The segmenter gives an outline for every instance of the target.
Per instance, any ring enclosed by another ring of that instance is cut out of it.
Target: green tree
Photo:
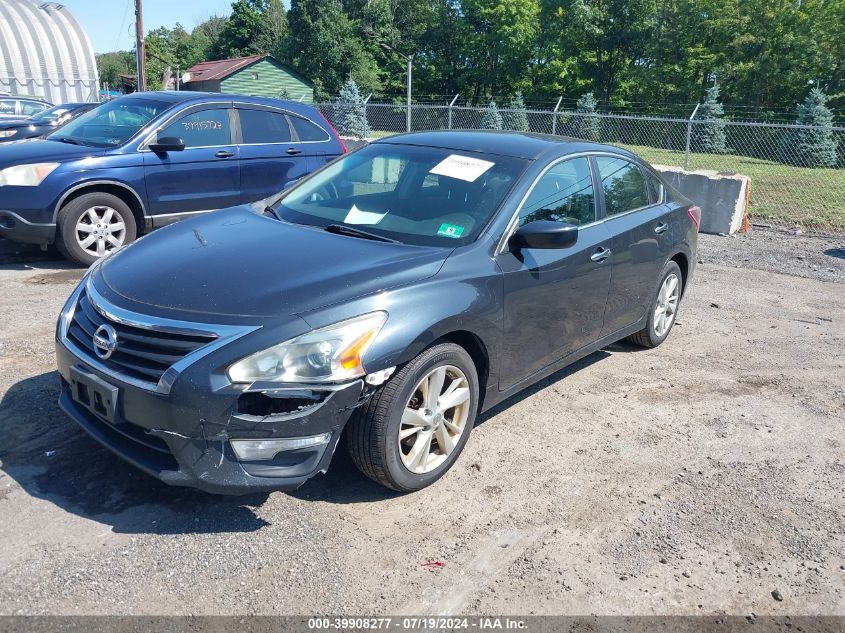
[[[573,117],[572,124],[573,133],[576,137],[587,140],[596,141],[600,140],[600,132],[601,122],[597,115],[597,102],[592,92],[588,92],[580,97],[576,103],[576,113]]]
[[[262,47],[267,45],[265,13],[270,9],[267,0],[235,0],[232,5],[232,12],[219,34],[213,50],[214,57],[218,59],[241,57],[266,52]]]
[[[725,123],[723,119],[724,110],[723,106],[719,101],[719,87],[715,85],[707,89],[705,99],[699,108],[696,119],[692,124],[692,146],[695,151],[713,153],[727,153],[728,149],[726,144]]]
[[[97,55],[96,60],[100,82],[108,84],[111,90],[119,90],[122,84],[120,79],[120,75],[134,75],[136,71],[135,55],[133,51],[116,51]]]
[[[351,77],[363,92],[377,91],[381,86],[380,71],[373,57],[357,33],[355,23],[348,17],[340,0],[292,0],[288,18],[290,35],[288,43],[288,58],[301,73],[314,81],[318,100],[339,92],[344,82]]]
[[[835,167],[837,162],[837,147],[832,131],[833,113],[826,105],[827,97],[820,89],[814,88],[798,108],[797,125],[814,127],[790,129],[786,135],[780,149],[780,157],[783,162],[804,167]]]
[[[486,108],[483,110],[479,126],[479,129],[494,130],[501,130],[503,127],[503,122],[502,117],[494,100],[490,100],[490,101]]]
[[[510,101],[508,107],[509,109],[502,113],[503,123],[506,129],[517,131],[529,131],[529,124],[524,99],[521,91],[517,91]]]
[[[366,105],[357,85],[353,79],[349,79],[343,86],[335,103],[335,109],[334,123],[338,131],[342,135],[366,138],[369,134],[369,130],[366,112]]]

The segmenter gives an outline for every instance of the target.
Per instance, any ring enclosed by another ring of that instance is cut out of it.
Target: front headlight
[[[8,138],[13,136],[18,133],[16,132],[19,131],[15,129],[12,129],[8,130],[4,130],[0,131],[0,138]]]
[[[11,186],[39,186],[43,180],[58,167],[60,163],[40,163],[38,164],[28,164],[9,167],[0,171],[0,186],[8,185]]]
[[[247,357],[230,366],[226,372],[233,383],[249,383],[262,381],[281,382],[335,382],[359,377],[366,374],[362,358],[385,323],[387,316],[386,312],[373,312],[310,332]]]

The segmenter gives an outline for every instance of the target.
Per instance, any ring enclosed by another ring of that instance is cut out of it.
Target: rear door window
[[[16,100],[8,99],[0,99],[0,115],[16,115]]]
[[[186,148],[209,147],[227,145],[231,144],[231,130],[228,109],[222,108],[197,111],[182,117],[158,132],[157,138],[173,137],[181,139],[184,143]]]
[[[626,159],[608,156],[596,156],[595,158],[604,193],[606,214],[609,218],[636,209],[650,205],[649,194],[644,177],[639,167]]]
[[[238,109],[240,120],[243,144],[256,144],[287,143],[291,141],[291,135],[287,117],[282,113],[260,110]]]
[[[291,120],[298,137],[300,141],[304,142],[325,141],[329,140],[329,136],[327,132],[307,119],[296,116],[291,116]]]

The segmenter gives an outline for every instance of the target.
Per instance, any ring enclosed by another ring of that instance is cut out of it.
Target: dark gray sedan
[[[396,491],[414,491],[431,484],[451,468],[465,445],[479,414],[551,373],[623,337],[641,346],[656,347],[668,337],[694,268],[700,210],[667,186],[649,165],[623,149],[564,138],[526,134],[453,131],[408,134],[383,139],[332,162],[273,199],[257,206],[237,207],[185,221],[152,234],[94,266],[69,298],[57,326],[57,357],[62,380],[61,406],[79,425],[117,454],[164,482],[224,493],[295,488],[327,468],[344,432],[354,461],[368,477]]]
[[[82,114],[96,107],[99,103],[70,103],[55,106],[24,119],[5,121],[0,121],[0,143],[40,137],[57,129]]]

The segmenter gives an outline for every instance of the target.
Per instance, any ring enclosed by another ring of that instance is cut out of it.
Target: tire
[[[652,348],[656,347],[666,340],[674,324],[681,299],[683,287],[683,275],[677,263],[671,260],[665,264],[659,278],[656,290],[647,315],[646,327],[640,331],[628,337],[628,340],[637,345],[647,348]],[[671,318],[661,323],[657,317],[658,306],[672,306]],[[673,276],[676,284],[674,291],[664,298],[669,299],[674,296],[674,303],[668,300],[662,303],[664,287]]]
[[[478,376],[473,360],[461,346],[444,342],[427,349],[404,366],[372,396],[347,425],[348,446],[353,462],[363,474],[385,487],[401,492],[416,491],[430,485],[445,474],[454,464],[467,442],[477,414],[479,398]],[[427,409],[423,393],[418,387],[423,378],[430,385],[430,377],[442,371],[444,376],[439,403],[453,390],[451,402],[469,395],[466,402],[443,411]],[[453,445],[448,453],[441,448],[440,441]],[[426,447],[426,440],[429,446],[423,458],[421,449],[414,453],[416,446]],[[406,406],[423,414],[408,416]],[[446,422],[461,429],[460,434],[455,434],[455,429],[446,426]],[[431,426],[425,427],[418,424],[425,418]],[[411,462],[417,472],[412,471],[406,462]],[[400,429],[406,437],[400,442]],[[418,460],[412,461],[415,455],[421,455]]]
[[[134,215],[128,205],[122,200],[114,195],[102,192],[85,193],[69,202],[60,210],[58,217],[56,246],[63,256],[80,265],[89,266],[102,257],[106,256],[120,246],[131,243],[136,239],[137,231]],[[82,245],[93,236],[94,240],[87,248]]]

